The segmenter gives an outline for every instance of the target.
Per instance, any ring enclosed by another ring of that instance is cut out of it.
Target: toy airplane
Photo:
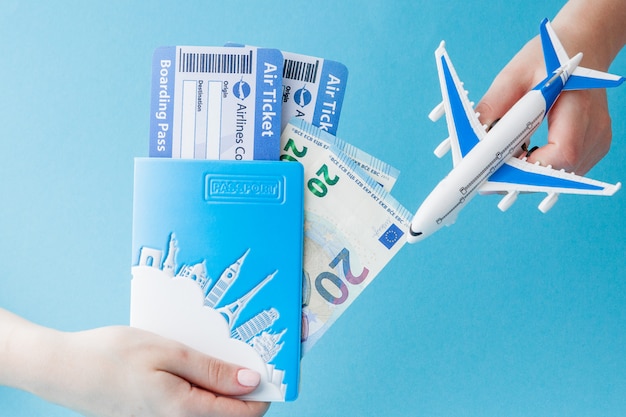
[[[539,209],[545,213],[554,205],[560,193],[603,195],[613,195],[622,184],[608,184],[536,164],[518,158],[528,147],[531,135],[535,132],[562,91],[580,89],[616,87],[624,81],[622,77],[578,66],[582,58],[582,52],[569,59],[547,18],[540,25],[541,38],[548,77],[524,96],[490,130],[481,124],[451,63],[443,41],[435,53],[443,100],[429,115],[430,120],[436,121],[445,113],[450,136],[436,148],[435,153],[440,158],[452,148],[453,169],[433,190],[417,211],[412,221],[407,239],[411,243],[422,240],[444,226],[454,223],[460,210],[478,193],[507,193],[498,205],[503,212],[511,206],[520,192],[546,192],[547,196],[539,205]]]

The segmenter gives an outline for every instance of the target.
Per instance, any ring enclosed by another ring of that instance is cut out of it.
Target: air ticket
[[[286,127],[292,117],[296,117],[312,124],[331,134],[336,134],[338,124],[344,97],[348,75],[348,71],[345,65],[335,61],[283,51],[284,60],[283,81],[283,109],[282,130]]]
[[[202,47],[177,46],[157,48],[153,58],[150,140],[149,156],[189,159],[256,160],[277,160],[279,156],[282,107],[282,91],[283,55],[278,49],[247,47]]]
[[[294,117],[314,125],[331,134],[336,134],[342,108],[348,76],[348,70],[345,65],[339,62],[312,56],[282,51],[284,59],[283,78],[283,99],[281,132]],[[227,43],[226,46],[243,46],[236,43]]]

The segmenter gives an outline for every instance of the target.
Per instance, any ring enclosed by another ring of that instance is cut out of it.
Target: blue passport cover
[[[303,170],[301,164],[273,161],[234,161],[137,158],[135,164],[132,251],[131,325],[177,340],[215,357],[257,370],[262,376],[261,385],[250,395],[242,398],[264,401],[290,401],[298,397],[302,303],[303,200]]]

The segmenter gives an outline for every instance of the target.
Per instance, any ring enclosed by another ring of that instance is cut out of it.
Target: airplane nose
[[[409,227],[409,232],[407,238],[407,242],[410,243],[415,243],[423,239],[424,237],[424,233],[420,231],[414,231],[412,223]]]
[[[417,237],[422,235],[424,233],[422,232],[417,232],[413,230],[413,226],[411,225],[410,224],[409,231],[409,232],[412,236]]]

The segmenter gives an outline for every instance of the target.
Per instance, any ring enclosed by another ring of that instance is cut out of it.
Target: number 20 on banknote
[[[305,221],[303,307],[303,352],[306,353],[400,249],[404,242],[403,236],[410,214],[402,207],[373,179],[350,158],[334,145],[322,139],[313,128],[304,129],[290,124],[283,132],[281,139],[281,161],[297,161],[303,164],[305,175],[305,195],[304,199]]]
[[[323,164],[316,172],[316,177],[310,178],[307,182],[307,188],[312,194],[318,197],[324,197],[328,192],[328,187],[333,186],[339,181],[339,175],[330,176],[327,164]],[[290,138],[282,150],[286,152],[290,152],[295,156],[293,156],[288,153],[280,155],[280,160],[287,161],[293,161],[295,162],[306,156],[308,149],[306,146],[302,146],[302,149],[298,149],[294,140]]]
[[[318,293],[328,302],[337,305],[344,303],[348,298],[349,292],[348,288],[344,281],[338,276],[332,272],[324,271],[319,274],[315,280],[315,287]],[[338,175],[330,175],[328,164],[322,164],[315,172],[315,176],[310,178],[306,182],[307,190],[315,197],[323,198],[327,195],[329,188],[337,184],[340,178]],[[341,261],[343,273],[347,282],[354,285],[360,285],[367,277],[370,270],[364,266],[362,271],[357,277],[352,273],[350,262],[350,251],[344,247],[328,265],[330,268],[335,269]],[[284,161],[291,161],[295,162],[307,155],[308,147],[302,146],[299,150],[294,140],[290,138],[287,141],[283,149],[285,153],[281,154],[280,159]],[[325,280],[329,282],[340,292],[338,298],[330,292],[324,285]]]

